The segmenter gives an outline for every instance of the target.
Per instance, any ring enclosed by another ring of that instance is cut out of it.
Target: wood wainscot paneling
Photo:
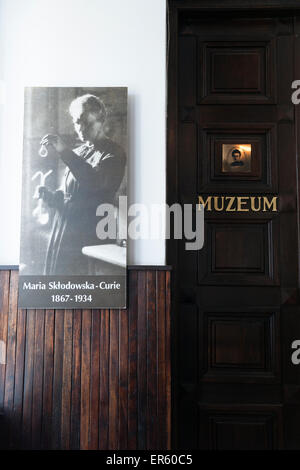
[[[6,346],[0,367],[1,447],[13,449],[101,449],[106,450],[169,449],[171,438],[170,304],[170,269],[166,267],[130,267],[128,274],[128,310],[23,310],[17,308],[18,284],[18,270],[0,269],[0,339]]]
[[[167,200],[169,207],[178,202],[204,205],[205,242],[201,251],[185,251],[185,240],[170,239],[167,244],[167,261],[174,268],[172,314],[174,329],[174,354],[173,447],[182,449],[221,450],[254,450],[299,449],[300,389],[299,371],[291,361],[291,345],[299,336],[300,325],[299,266],[299,177],[300,108],[291,103],[291,86],[296,71],[300,75],[299,54],[300,2],[285,0],[168,0],[170,42],[168,50],[168,113]]]

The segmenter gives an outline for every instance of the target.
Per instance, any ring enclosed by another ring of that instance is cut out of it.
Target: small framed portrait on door
[[[222,145],[222,173],[251,173],[251,144],[235,144],[227,143]]]

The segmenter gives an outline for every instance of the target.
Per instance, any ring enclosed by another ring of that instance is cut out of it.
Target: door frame
[[[295,58],[300,58],[300,0],[254,0],[167,0],[167,26],[168,30],[167,41],[167,134],[166,191],[167,204],[170,206],[179,201],[178,171],[178,62],[178,24],[180,13],[199,13],[240,11],[273,12],[290,12],[292,17],[298,15],[298,19],[295,23],[295,31],[299,36],[295,41],[294,58],[294,80],[300,80],[300,61]],[[178,416],[177,412],[178,394],[178,368],[177,327],[179,304],[178,248],[179,242],[171,237],[166,243],[166,263],[172,266],[172,326],[171,330],[172,370],[172,448],[176,450],[178,441]],[[296,143],[298,168],[297,181],[300,189],[300,103],[295,109]],[[300,200],[298,191],[298,227],[300,227]],[[298,234],[298,245],[300,254],[300,228]],[[298,261],[298,270],[300,273],[300,261]]]

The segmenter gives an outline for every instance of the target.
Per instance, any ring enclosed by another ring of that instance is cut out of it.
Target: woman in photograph
[[[39,196],[50,207],[55,208],[55,213],[52,230],[47,251],[44,275],[71,274],[94,274],[88,272],[88,264],[87,257],[81,254],[83,246],[99,245],[99,240],[96,235],[96,226],[100,219],[96,215],[97,207],[103,203],[114,204],[115,195],[121,184],[125,170],[126,158],[124,150],[117,144],[105,135],[104,128],[106,117],[106,110],[104,104],[96,95],[86,94],[72,101],[69,109],[76,132],[83,144],[74,150],[69,149],[59,135],[48,134],[42,138],[41,145],[52,148],[66,166],[62,189],[52,192],[44,186],[39,187]]]

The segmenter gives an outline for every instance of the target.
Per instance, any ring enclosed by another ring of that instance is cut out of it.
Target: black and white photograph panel
[[[126,214],[119,214],[119,196],[126,196],[127,184],[127,88],[102,88],[32,87],[25,89],[23,172],[20,272],[21,276],[42,275],[48,276],[87,275],[122,275],[126,269],[126,240],[119,237],[119,233],[124,233],[124,228],[119,225],[127,225]],[[116,227],[114,239],[99,237],[97,230],[101,216],[97,215],[97,210],[101,204],[109,204],[113,206]]]

